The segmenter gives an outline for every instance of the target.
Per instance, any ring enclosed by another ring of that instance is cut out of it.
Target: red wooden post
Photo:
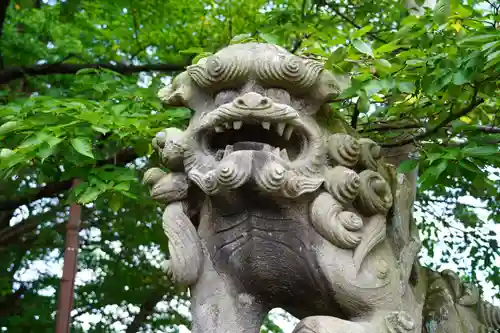
[[[79,231],[81,220],[81,206],[75,202],[73,202],[70,207],[69,218],[66,229],[63,271],[60,285],[58,305],[58,309],[56,315],[56,328],[55,333],[70,333],[71,314],[74,297],[74,285],[76,273],[77,259],[79,244]],[[81,182],[76,179],[73,182],[73,189]]]

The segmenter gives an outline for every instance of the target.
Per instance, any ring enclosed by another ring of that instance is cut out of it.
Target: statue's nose
[[[233,103],[237,108],[244,109],[265,109],[270,108],[272,104],[270,99],[259,94],[254,92],[249,92],[244,95],[239,97],[235,99]]]

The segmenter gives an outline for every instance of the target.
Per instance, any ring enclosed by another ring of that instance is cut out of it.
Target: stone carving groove
[[[316,61],[295,56],[278,46],[250,43],[230,46],[192,66],[175,78],[171,86],[161,89],[158,95],[166,105],[188,107],[194,115],[185,131],[169,127],[156,135],[153,145],[168,173],[160,168],[149,169],[143,180],[150,187],[152,197],[164,204],[163,227],[169,241],[170,258],[167,270],[174,281],[190,287],[192,295],[193,333],[258,332],[263,316],[273,307],[281,307],[302,320],[293,332],[358,333],[480,332],[500,326],[500,310],[480,300],[477,288],[465,287],[447,274],[440,275],[420,267],[416,260],[420,244],[411,215],[412,199],[406,179],[382,159],[380,147],[371,140],[358,137],[341,122],[336,123],[337,133],[332,133],[320,120],[330,110],[327,103],[341,91],[341,81]],[[440,316],[443,308],[456,314],[454,321]],[[443,302],[442,292],[453,296]],[[431,324],[448,330],[436,330]]]

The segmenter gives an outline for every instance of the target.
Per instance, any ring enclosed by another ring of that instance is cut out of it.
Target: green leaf
[[[48,157],[49,157],[54,154],[55,150],[56,152],[57,144],[49,145],[51,144],[45,143],[38,151],[36,156],[40,158],[43,163]]]
[[[202,59],[210,56],[214,53],[207,52],[203,52],[201,53],[200,53],[196,56],[193,58],[192,63],[195,64],[197,63]]]
[[[119,183],[113,187],[114,190],[119,191],[126,191],[130,190],[130,183],[122,182],[123,183]]]
[[[491,34],[487,34],[489,35],[479,35],[467,37],[463,39],[458,41],[459,46],[460,45],[484,45],[484,42],[485,43],[493,41],[498,40],[499,36],[500,35]]]
[[[438,0],[435,6],[434,13],[434,17],[435,21],[439,23],[443,23],[447,20],[450,15],[451,8],[450,1],[451,0]]]
[[[391,68],[392,66],[392,65],[388,60],[384,59],[376,59],[374,62],[376,67],[380,67]]]
[[[16,153],[12,150],[7,148],[3,148],[1,149],[0,150],[0,159],[6,159],[11,156],[15,154]]]
[[[8,133],[20,128],[22,124],[21,122],[15,121],[8,121],[6,122],[0,126],[0,136],[3,136]]]
[[[197,47],[192,47],[187,49],[179,51],[180,54],[197,54],[205,52],[203,48]]]
[[[426,87],[425,87],[428,94],[434,94],[441,90],[442,89],[452,81],[454,74],[455,73],[449,72],[438,77],[432,82],[430,86]]]
[[[401,92],[406,93],[414,93],[416,89],[415,84],[412,82],[398,82],[397,85],[398,88]]]
[[[408,65],[413,66],[421,66],[425,64],[426,62],[425,60],[419,59],[411,59],[404,62]]]
[[[373,57],[374,55],[373,51],[370,45],[358,39],[356,39],[352,41],[352,45],[360,52],[362,53],[370,56]]]
[[[30,147],[32,148],[37,146],[46,141],[50,136],[50,135],[45,132],[38,132],[37,134],[30,137],[23,142],[22,143],[19,147],[20,148],[26,148]]]
[[[481,147],[466,147],[462,149],[462,151],[464,155],[477,156],[488,156],[492,155],[495,156],[495,155],[500,153],[499,148],[494,146],[483,146]]]
[[[336,49],[329,57],[325,64],[325,68],[330,69],[337,69],[341,68],[337,65],[343,62],[344,61],[347,54],[347,48],[342,46]]]
[[[481,174],[482,172],[477,166],[477,165],[465,159],[461,159],[463,160],[459,161],[459,165],[468,170],[475,173]]]
[[[371,24],[366,26],[361,28],[362,29],[357,30],[353,33],[352,38],[359,38],[363,36],[367,33],[371,31],[373,28],[373,24],[372,26]]]
[[[453,83],[456,85],[462,85],[470,81],[466,76],[466,74],[464,70],[459,70],[454,74],[453,79]]]
[[[94,125],[90,126],[96,131],[101,133],[104,134],[108,133],[110,130],[106,128],[99,126]]]
[[[484,68],[487,69],[495,65],[500,62],[500,50],[498,50],[488,55],[487,59],[488,65]]]
[[[436,179],[442,174],[447,167],[449,162],[448,161],[443,159],[440,163],[436,166],[434,171],[433,174]]]
[[[259,36],[266,42],[270,44],[280,44],[279,42],[279,38],[275,35],[268,33],[260,33]]]
[[[500,39],[499,41],[495,41],[484,44],[481,48],[482,51],[490,51],[490,49],[494,49],[499,46],[500,46]]]
[[[370,107],[370,102],[366,95],[365,94],[361,94],[357,102],[357,107],[361,114],[362,113],[366,113],[369,111]]]
[[[110,207],[114,212],[118,212],[118,211],[123,205],[123,196],[113,193],[109,202]]]
[[[375,54],[379,55],[394,51],[395,50],[401,47],[401,45],[399,45],[394,42],[386,44],[385,44],[376,49],[375,50]]]
[[[95,187],[88,187],[82,195],[78,197],[78,202],[82,204],[86,204],[91,202],[95,200],[100,194],[104,192],[105,191],[101,188]]]
[[[240,34],[235,36],[231,39],[230,44],[234,44],[248,42],[252,40],[253,40],[252,35],[253,34],[247,33],[245,34]]]
[[[371,80],[363,86],[363,88],[368,96],[372,96],[374,94],[378,92],[384,88],[381,84],[379,80]]]
[[[411,160],[406,160],[401,163],[398,168],[398,171],[402,173],[406,173],[411,171],[415,169],[419,164],[419,160],[409,159]]]
[[[94,157],[92,151],[92,145],[89,139],[88,138],[80,137],[76,137],[78,138],[73,138],[70,140],[71,144],[77,152],[83,155],[91,158],[94,159]]]

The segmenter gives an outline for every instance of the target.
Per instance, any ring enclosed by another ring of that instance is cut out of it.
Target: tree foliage
[[[417,202],[419,225],[423,238],[429,265],[434,267],[455,260],[465,279],[483,279],[499,295],[500,153],[500,5],[493,1],[437,1],[435,8],[409,6],[410,2],[382,0],[268,0],[118,1],[67,0],[63,1],[15,0],[0,2],[0,248],[0,327],[10,332],[52,332],[69,202],[76,200],[84,206],[72,331],[96,332],[178,330],[179,325],[190,325],[183,307],[187,298],[186,291],[172,285],[166,278],[160,263],[168,256],[166,241],[160,226],[161,212],[139,181],[142,173],[156,158],[149,143],[154,134],[165,127],[186,126],[190,110],[163,107],[155,95],[161,85],[186,66],[230,43],[257,41],[278,44],[297,54],[320,59],[328,69],[351,78],[351,84],[331,106],[362,135],[371,137],[387,148],[415,146],[419,153],[401,164],[402,172],[419,171]],[[264,330],[278,332],[279,328],[269,319]],[[73,178],[84,181],[71,191]]]

